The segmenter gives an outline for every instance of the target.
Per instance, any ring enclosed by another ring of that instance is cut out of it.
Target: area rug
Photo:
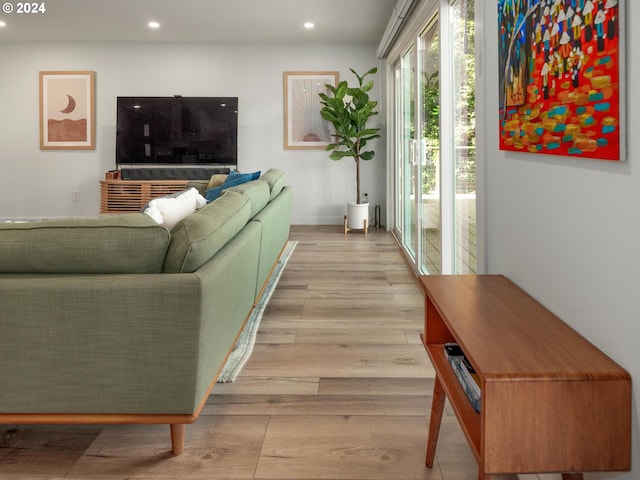
[[[274,291],[287,263],[297,244],[297,241],[288,241],[260,298],[255,306],[240,335],[237,342],[228,359],[217,381],[219,383],[228,383],[233,382],[252,353],[258,329],[265,309]]]

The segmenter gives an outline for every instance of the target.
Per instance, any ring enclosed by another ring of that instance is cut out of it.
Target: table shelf
[[[460,422],[462,428],[476,460],[480,461],[481,439],[481,414],[475,410],[461,387],[458,379],[453,371],[444,351],[444,344],[425,345],[427,351],[436,371],[439,372],[439,379],[455,413]]]

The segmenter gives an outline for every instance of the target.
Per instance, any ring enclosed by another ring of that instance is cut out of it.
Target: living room
[[[7,172],[0,181],[2,185],[0,218],[96,215],[99,207],[99,182],[106,172],[115,168],[116,114],[116,96],[235,96],[239,97],[238,154],[238,169],[247,173],[270,167],[285,169],[292,185],[306,185],[297,191],[292,220],[296,224],[333,224],[342,222],[344,202],[352,199],[352,165],[346,162],[332,162],[323,150],[283,150],[283,71],[340,71],[341,78],[353,81],[349,68],[362,72],[379,65],[376,55],[377,42],[316,43],[306,40],[299,43],[226,42],[222,43],[182,42],[2,42],[2,57],[8,62],[2,82],[7,111],[13,112],[3,127],[3,144],[6,148],[1,161]],[[91,70],[96,72],[96,150],[40,150],[38,142],[38,71]],[[377,147],[380,158],[363,168],[362,175],[372,204],[385,204],[385,180],[384,142],[380,141]],[[47,198],[46,202],[34,201],[19,185],[28,180]],[[377,75],[374,96],[381,97],[385,87],[382,75]],[[383,127],[385,113],[383,109],[376,121]],[[18,156],[29,157],[28,161],[14,162]],[[305,39],[314,33],[302,31]],[[139,29],[148,29],[144,22]],[[76,202],[72,192],[78,192]]]
[[[328,161],[327,152],[283,150],[283,71],[339,71],[341,78],[350,78],[349,67],[361,72],[379,66],[375,94],[382,104],[377,123],[388,136],[388,65],[376,56],[378,41],[360,42],[249,43],[155,42],[150,38],[146,42],[84,41],[0,41],[2,118],[0,132],[2,174],[0,178],[0,219],[95,216],[99,207],[99,181],[114,167],[115,131],[115,97],[122,95],[227,95],[240,97],[239,170],[250,171],[273,167],[286,171],[289,183],[295,190],[292,225],[340,225],[352,187],[351,163]],[[498,148],[497,115],[498,96],[497,25],[494,2],[484,2],[477,12],[482,29],[478,92],[478,134],[483,170],[479,190],[479,233],[484,272],[505,274],[636,377],[640,372],[637,349],[639,301],[638,249],[640,190],[640,174],[633,166],[640,146],[634,134],[640,97],[632,82],[639,72],[634,53],[640,46],[639,32],[631,27],[640,22],[640,13],[631,2],[627,2],[622,25],[625,36],[627,86],[625,90],[627,156],[623,163],[563,157],[508,153]],[[96,72],[96,149],[91,151],[43,151],[38,144],[38,71],[91,70]],[[372,204],[382,204],[386,224],[393,217],[388,207],[387,141],[377,143],[378,157],[363,168],[363,181]],[[639,390],[634,386],[632,438],[634,468],[629,472],[589,478],[633,479],[639,475],[640,437],[637,400]],[[389,13],[396,2],[388,1]]]

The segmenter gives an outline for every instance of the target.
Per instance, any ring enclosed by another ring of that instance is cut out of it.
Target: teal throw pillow
[[[261,175],[261,171],[250,173],[242,173],[235,171],[231,171],[228,175],[224,183],[229,183],[227,182],[233,181],[242,180],[241,183],[243,183],[254,180],[258,179]]]
[[[250,173],[240,173],[232,170],[223,184],[217,187],[206,190],[205,195],[207,202],[209,203],[218,198],[222,191],[228,188],[242,184],[259,178],[261,174],[261,171]]]

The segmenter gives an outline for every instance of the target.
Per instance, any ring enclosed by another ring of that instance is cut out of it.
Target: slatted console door
[[[184,190],[187,184],[186,180],[147,181],[127,180],[121,180],[107,180],[101,181],[101,205],[100,214],[126,213],[139,212],[144,205],[153,198],[159,197]]]
[[[422,339],[436,372],[427,446],[426,465],[432,468],[445,399],[448,398],[479,466],[479,480],[488,480],[495,474],[539,473],[550,472],[562,473],[564,480],[579,480],[585,471],[625,471],[630,469],[631,419],[631,377],[625,370],[508,279],[500,275],[443,275],[419,277],[425,293],[425,330]],[[448,361],[444,348],[448,342],[458,343],[478,375],[482,395],[480,413],[473,408]]]

